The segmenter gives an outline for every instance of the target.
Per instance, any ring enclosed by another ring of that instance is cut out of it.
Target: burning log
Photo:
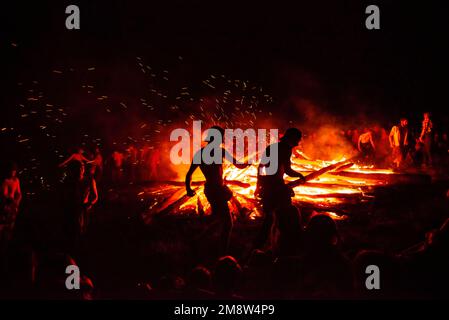
[[[336,168],[334,171],[337,172],[343,171],[350,168],[355,164],[351,162],[351,163],[346,164],[341,166],[341,167]]]
[[[237,186],[243,188],[248,188],[252,186],[250,184],[235,180],[226,180],[223,182],[227,185]]]
[[[227,185],[238,186],[238,187],[247,188],[251,186],[250,184],[246,183],[236,180],[224,180],[224,183]],[[164,181],[160,183],[163,183],[175,186],[185,186],[185,183],[181,181]],[[193,186],[203,186],[205,183],[205,181],[194,181],[190,183]]]
[[[334,189],[349,188],[358,189],[361,187],[360,186],[344,183],[344,180],[342,184],[338,183],[323,183],[317,182],[313,181],[315,182],[309,182],[305,185],[309,188],[319,188]]]
[[[160,214],[167,213],[174,209],[186,201],[189,197],[184,189],[181,189],[176,192],[165,201],[164,202],[158,209],[158,213]],[[196,192],[199,189],[197,188],[193,190]]]
[[[305,182],[311,181],[328,172],[336,169],[348,163],[348,159],[328,166],[314,172],[305,176]],[[301,178],[296,180],[288,183],[287,185],[292,188],[293,188],[300,185],[304,182]]]
[[[334,198],[351,199],[358,198],[362,196],[362,193],[360,192],[358,193],[337,193],[309,194],[304,194],[298,193],[298,195],[311,198]]]
[[[382,181],[389,184],[426,184],[431,182],[431,177],[426,174],[419,174],[397,173],[380,173],[372,172],[374,173],[362,172],[343,171],[339,172],[334,172],[330,173],[331,175],[351,178],[375,180]]]

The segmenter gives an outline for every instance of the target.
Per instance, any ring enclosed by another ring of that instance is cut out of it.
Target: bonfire
[[[300,185],[294,178],[286,177],[286,181],[292,188],[295,194],[292,200],[294,204],[314,210],[326,213],[335,219],[347,219],[346,213],[354,211],[354,208],[366,208],[375,201],[376,190],[406,183],[421,183],[428,180],[428,176],[395,172],[390,169],[378,169],[372,165],[368,166],[357,164],[354,158],[342,158],[334,161],[310,160],[303,157],[293,156],[292,161],[292,168],[306,176],[306,183]],[[146,193],[154,199],[145,215],[149,217],[155,214],[192,214],[202,216],[210,214],[210,207],[203,190],[204,181],[198,180],[192,183],[196,192],[195,196],[187,197],[183,181],[171,181],[161,182],[146,189]],[[229,164],[224,166],[224,176],[226,183],[234,193],[234,197],[229,203],[231,211],[237,217],[244,217],[248,219],[256,219],[262,215],[256,190],[257,178],[257,164],[254,164],[243,170],[237,169]]]

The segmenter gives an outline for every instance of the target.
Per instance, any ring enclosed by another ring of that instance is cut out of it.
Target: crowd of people
[[[211,208],[211,215],[219,229],[219,236],[214,253],[215,263],[208,266],[200,265],[179,275],[168,274],[135,289],[132,294],[136,297],[154,299],[180,298],[197,299],[286,298],[312,298],[403,297],[412,292],[431,297],[439,295],[449,283],[449,274],[445,271],[449,264],[449,219],[439,229],[428,233],[422,242],[402,252],[388,253],[377,251],[361,251],[351,260],[342,252],[340,235],[335,221],[328,215],[315,213],[306,219],[292,202],[293,191],[290,184],[283,180],[285,175],[296,178],[296,184],[306,183],[307,177],[291,168],[292,151],[302,140],[302,132],[296,128],[288,128],[278,142],[268,146],[258,167],[256,197],[262,208],[263,220],[251,246],[250,257],[239,261],[229,254],[229,245],[235,223],[227,204],[233,196],[223,178],[222,163],[192,163],[186,175],[185,182],[187,197],[195,194],[191,187],[192,174],[199,167],[205,178],[204,192]],[[12,165],[5,167],[0,198],[1,273],[0,280],[4,285],[0,293],[7,298],[15,295],[26,297],[95,299],[94,282],[87,275],[82,275],[82,290],[74,292],[68,291],[64,285],[65,273],[61,271],[69,264],[76,264],[82,257],[82,251],[87,245],[85,236],[92,219],[92,208],[99,200],[98,182],[104,183],[104,172],[110,172],[105,183],[113,185],[128,181],[133,182],[157,177],[160,153],[129,146],[125,153],[115,149],[105,161],[99,147],[89,156],[80,148],[59,165],[66,174],[52,197],[54,201],[46,209],[59,215],[56,220],[61,233],[55,251],[22,246],[17,255],[17,243],[11,241],[22,198],[22,194],[16,166]],[[361,161],[375,161],[379,153],[379,136],[388,139],[393,164],[401,169],[409,158],[416,164],[419,150],[419,165],[431,166],[435,163],[435,146],[447,152],[447,134],[436,140],[430,115],[425,113],[419,137],[413,138],[405,118],[392,128],[389,134],[369,129],[355,139],[354,133],[347,133],[359,150]],[[366,268],[369,264],[379,266],[383,272],[380,291],[370,291],[366,285]],[[267,175],[273,149],[278,151],[276,173]],[[244,169],[248,163],[239,163],[221,146],[222,158],[229,157],[237,168]],[[208,135],[205,141],[209,144],[214,141],[214,135]],[[206,146],[198,151],[198,159],[202,159]],[[212,128],[223,136],[224,130],[217,126]]]
[[[348,130],[341,134],[352,144],[354,148],[360,152],[360,162],[367,164],[373,164],[391,167],[399,170],[413,167],[418,168],[428,168],[435,165],[440,166],[444,166],[448,164],[449,156],[449,144],[448,133],[443,131],[437,132],[434,127],[430,113],[427,112],[423,114],[423,119],[420,128],[410,128],[408,119],[404,117],[400,119],[399,123],[393,126],[389,133],[383,128],[377,125],[370,128],[366,128],[360,133],[358,129]]]
[[[97,181],[104,179],[113,184],[118,184],[130,182],[134,183],[139,181],[158,180],[160,175],[159,165],[161,160],[160,150],[157,148],[153,149],[147,146],[138,149],[133,144],[122,150],[115,147],[108,157],[104,158],[100,148],[96,147],[94,153],[87,152],[82,148],[77,148],[76,151],[61,163],[59,164],[59,168],[63,168],[73,161],[80,162],[87,166],[90,175],[94,177]]]

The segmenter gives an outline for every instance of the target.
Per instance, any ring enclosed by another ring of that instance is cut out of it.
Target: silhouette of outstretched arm
[[[91,161],[82,155],[72,154],[71,156],[59,165],[59,167],[63,167],[67,165],[69,162],[74,160],[79,161],[85,162],[87,163],[91,163]],[[79,160],[77,159],[79,156]]]
[[[59,167],[63,167],[65,166],[76,157],[75,156],[73,153],[72,155],[60,164],[59,163]]]
[[[279,153],[279,155],[280,165],[284,167],[285,169],[285,174],[286,174],[291,177],[298,177],[302,179],[304,179],[304,176],[300,173],[296,171],[291,168],[291,162],[290,160],[291,154],[283,154]]]

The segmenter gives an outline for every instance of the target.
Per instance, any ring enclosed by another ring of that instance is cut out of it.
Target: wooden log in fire
[[[224,180],[224,183],[227,185],[231,185],[238,186],[244,188],[250,187],[250,184],[246,183],[236,180]],[[177,186],[183,186],[186,184],[182,181],[161,181],[161,183]],[[201,186],[205,184],[205,181],[194,181],[190,183],[193,186]]]
[[[345,161],[338,162],[334,164],[330,165],[305,176],[305,182],[311,181],[328,172],[336,169],[351,162],[351,160],[343,160]],[[292,181],[287,184],[289,187],[293,188],[302,184],[303,184],[304,180],[298,179],[293,181]]]
[[[398,173],[374,173],[360,172],[344,171],[339,172],[333,172],[329,174],[336,176],[341,176],[351,178],[366,179],[382,181],[389,184],[426,184],[431,182],[431,177],[426,174],[420,174]]]
[[[309,194],[303,193],[305,194],[299,193],[297,193],[296,196],[301,196],[306,197],[319,199],[322,198],[333,198],[346,199],[350,199],[359,198],[363,196],[364,195],[360,192],[352,193],[340,193],[336,192],[338,193]]]

